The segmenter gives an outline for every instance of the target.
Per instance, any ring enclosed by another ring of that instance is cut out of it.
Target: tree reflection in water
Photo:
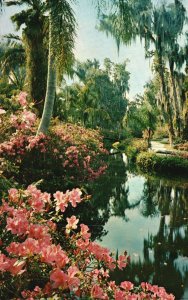
[[[82,222],[90,225],[92,232],[93,239],[97,238],[100,239],[106,234],[105,229],[105,224],[114,216],[122,219],[126,222],[129,222],[128,213],[129,210],[133,210],[138,211],[140,216],[151,219],[151,227],[153,218],[159,218],[159,227],[156,234],[148,234],[148,237],[142,240],[143,246],[143,253],[139,253],[139,258],[132,261],[128,267],[122,272],[116,271],[113,277],[116,281],[129,280],[136,282],[146,281],[163,286],[170,292],[174,293],[177,299],[181,299],[184,292],[184,287],[188,278],[188,184],[185,179],[181,181],[147,176],[144,180],[143,191],[133,203],[130,200],[130,188],[128,184],[128,174],[130,174],[120,155],[109,157],[109,167],[105,174],[95,183],[87,189],[89,193],[93,194],[92,200],[88,203],[86,203],[80,208],[79,215]],[[179,260],[184,261],[184,267],[180,266]],[[137,227],[137,224],[132,225]]]

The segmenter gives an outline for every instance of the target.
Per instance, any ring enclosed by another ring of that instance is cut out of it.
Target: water
[[[92,188],[93,199],[86,209],[84,209],[84,214],[80,213],[80,218],[92,227],[92,232],[93,238],[97,239],[102,245],[111,249],[111,251],[120,253],[126,250],[131,258],[131,264],[123,271],[116,271],[112,278],[118,282],[125,280],[130,280],[136,283],[146,281],[163,286],[170,292],[176,296],[176,299],[188,299],[188,180],[185,178],[176,179],[167,177],[165,178],[143,175],[139,175],[134,169],[130,170],[126,165],[126,158],[119,155],[111,155],[109,168],[104,176],[97,181]]]

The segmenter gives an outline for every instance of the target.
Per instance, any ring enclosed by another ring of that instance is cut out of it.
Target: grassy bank
[[[161,155],[150,152],[151,153],[146,152],[142,152],[136,157],[136,162],[139,167],[142,171],[153,172],[162,172],[169,173],[176,172],[176,174],[187,175],[188,175],[188,159],[182,158],[182,157],[166,155]]]

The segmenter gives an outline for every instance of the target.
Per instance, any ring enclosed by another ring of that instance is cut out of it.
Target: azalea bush
[[[104,148],[102,142],[102,138],[97,130],[89,130],[77,125],[69,124],[61,124],[52,126],[47,137],[43,134],[36,135],[36,130],[37,118],[32,109],[32,104],[27,102],[27,94],[22,92],[16,99],[17,103],[17,109],[13,113],[0,108],[0,130],[2,138],[0,145],[0,154],[1,158],[0,167],[7,177],[14,176],[17,181],[26,185],[35,181],[43,180],[43,189],[47,190],[62,188],[62,182],[66,182],[68,186],[81,185],[84,181],[92,180],[99,176],[105,171],[106,167],[103,159],[107,152]]]
[[[65,221],[63,214],[69,206],[75,207],[81,202],[87,200],[79,189],[63,192],[58,191],[52,195],[46,192],[42,192],[31,184],[26,190],[21,190],[13,188],[9,190],[8,195],[4,195],[0,209],[0,220],[1,224],[0,231],[0,299],[78,299],[114,299],[118,300],[155,299],[171,300],[175,297],[166,293],[165,289],[157,286],[153,286],[148,283],[141,283],[140,287],[135,287],[130,281],[124,281],[118,286],[114,281],[110,281],[109,273],[116,268],[124,269],[129,261],[127,254],[123,254],[115,258],[109,250],[90,240],[90,234],[88,226],[83,224],[79,224],[79,220],[74,215],[66,218]]]

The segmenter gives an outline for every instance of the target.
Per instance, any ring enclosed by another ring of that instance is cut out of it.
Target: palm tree
[[[46,59],[48,51],[47,47],[48,43],[46,38],[48,26],[47,19],[44,14],[45,6],[42,0],[17,0],[15,1],[7,1],[5,2],[7,6],[24,6],[24,10],[21,11],[15,14],[11,17],[12,21],[16,24],[16,29],[18,30],[24,25],[22,32],[22,38],[26,55],[26,83],[25,88],[28,94],[29,98],[33,100],[37,109],[40,111],[42,111],[45,96],[46,87],[47,69],[47,59]]]
[[[50,0],[45,4],[47,4],[49,24],[49,43],[48,66],[47,87],[44,107],[41,121],[37,133],[47,133],[53,111],[54,101],[56,89],[57,79],[61,80],[63,71],[64,73],[69,71],[74,59],[74,55],[73,53],[75,33],[76,23],[73,10],[71,6],[70,2],[74,2],[74,0],[70,1],[66,0]]]

